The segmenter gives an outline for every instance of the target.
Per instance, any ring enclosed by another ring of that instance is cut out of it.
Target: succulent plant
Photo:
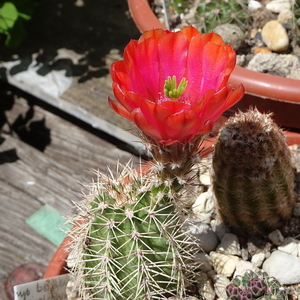
[[[269,277],[269,276],[266,272],[262,271],[255,272],[251,270],[247,270],[243,276],[238,276],[234,277],[232,281],[226,288],[227,299],[240,300],[254,299],[269,300],[275,299],[278,300],[287,300],[287,292],[279,281],[273,277]]]
[[[285,140],[284,134],[273,121],[269,115],[263,114],[255,109],[245,113],[241,112],[229,119],[220,132],[213,154],[213,188],[221,218],[238,233],[244,235],[248,234],[265,233],[281,226],[283,222],[289,218],[295,205],[294,192],[294,171],[291,160],[291,154]]]
[[[193,263],[192,258],[195,252],[199,250],[194,241],[191,240],[188,233],[182,230],[182,222],[180,214],[168,196],[170,188],[161,185],[157,186],[151,174],[140,176],[134,171],[127,168],[130,179],[128,183],[124,185],[124,175],[117,180],[100,175],[101,181],[91,186],[91,192],[84,202],[79,203],[80,217],[73,221],[74,227],[71,233],[74,238],[70,260],[74,260],[72,271],[74,278],[83,299],[102,299],[113,300],[130,299],[134,300],[151,299],[159,299],[174,295],[183,297],[189,284],[193,281]]]

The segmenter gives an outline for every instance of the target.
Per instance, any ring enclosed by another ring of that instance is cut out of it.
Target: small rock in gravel
[[[218,26],[213,30],[213,31],[221,36],[226,44],[230,44],[234,50],[238,50],[242,45],[244,41],[244,33],[239,26],[238,26],[234,24],[222,24]]]
[[[216,252],[222,253],[225,254],[241,256],[241,251],[239,242],[238,237],[234,234],[230,233],[226,233],[223,237],[220,244],[219,245],[216,250]]]
[[[282,24],[293,22],[294,14],[290,9],[286,9],[288,10],[284,10],[280,12],[277,18],[277,21],[281,23]]]
[[[265,253],[261,253],[263,252],[255,254],[254,254],[251,259],[251,263],[256,267],[261,267],[266,257]]]
[[[234,277],[239,275],[242,276],[246,273],[247,270],[250,270],[255,271],[256,269],[256,268],[251,262],[247,261],[246,261],[241,260],[237,263],[235,272],[233,276]]]
[[[300,63],[298,57],[294,55],[289,54],[283,55],[279,55],[275,53],[258,53],[251,59],[247,67],[247,69],[260,72],[267,73],[274,75],[279,76],[295,79],[300,79]]]
[[[196,200],[192,207],[192,210],[198,220],[204,223],[209,224],[211,220],[214,209],[215,209],[212,197],[211,192],[207,191],[200,194],[198,198]]]
[[[287,285],[295,284],[300,283],[300,258],[278,250],[272,253],[268,259],[267,258],[263,265],[263,270],[267,272],[269,276],[272,276],[279,280],[282,284]]]
[[[284,239],[282,243],[278,248],[278,250],[285,252],[294,256],[298,256],[299,250],[300,241],[291,237],[288,237]]]
[[[214,285],[215,291],[220,300],[220,298],[226,299],[228,298],[226,292],[226,286],[230,284],[230,280],[225,276],[220,274],[218,275],[213,276]]]
[[[274,244],[278,246],[281,245],[284,239],[283,235],[281,234],[280,230],[277,229],[273,231],[268,235],[268,237]]]
[[[215,252],[216,251],[211,251],[209,255],[211,256],[213,266],[217,273],[223,275],[227,277],[231,277],[233,274],[236,268],[236,266],[240,259],[236,256],[223,254]]]
[[[289,45],[289,38],[285,28],[276,20],[271,20],[264,25],[261,32],[262,36],[262,38],[264,42],[270,50],[278,52],[287,50],[287,49]]]
[[[266,9],[267,9],[274,13],[280,13],[282,11],[286,10],[290,10],[291,8],[291,1],[289,0],[272,0],[266,4]]]
[[[213,287],[211,286],[209,281],[208,282],[207,280],[203,286],[199,288],[199,292],[203,297],[206,300],[214,300],[216,295],[216,293]]]
[[[258,9],[262,7],[262,5],[259,1],[253,0],[249,0],[248,3],[248,9],[249,11],[253,11]]]
[[[200,263],[199,268],[200,271],[205,272],[205,273],[211,271],[213,267],[212,266],[212,262],[210,257],[207,253],[201,252],[196,254],[195,259],[197,261]]]
[[[185,223],[184,227],[187,232],[188,232],[196,238],[199,245],[203,251],[208,252],[215,250],[218,244],[218,240],[217,236],[210,226],[206,224],[201,223],[189,218]]]
[[[221,241],[223,237],[225,234],[230,232],[228,228],[225,224],[224,222],[219,219],[213,219],[210,224],[212,229],[216,234],[220,241]]]

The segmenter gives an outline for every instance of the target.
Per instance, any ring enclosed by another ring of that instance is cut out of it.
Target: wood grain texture
[[[7,124],[3,125],[4,132],[1,133],[2,143],[0,147],[0,275],[0,290],[2,289],[8,275],[17,267],[24,263],[35,262],[47,266],[56,249],[49,241],[29,227],[25,222],[28,218],[45,204],[49,204],[59,212],[68,215],[72,213],[72,204],[70,200],[77,201],[81,200],[81,181],[90,182],[93,176],[91,169],[98,169],[107,173],[107,165],[114,169],[117,160],[125,164],[132,158],[135,165],[139,165],[139,159],[124,151],[119,149],[114,145],[44,109],[35,105],[22,98],[15,97],[13,108],[5,113]],[[32,144],[42,141],[47,141],[43,152],[24,142],[21,138]],[[6,300],[5,294],[1,290],[0,299]],[[9,133],[8,122],[14,131]],[[17,120],[24,120],[18,123]]]

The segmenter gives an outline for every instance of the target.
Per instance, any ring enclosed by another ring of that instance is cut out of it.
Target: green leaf
[[[5,2],[1,8],[0,9],[0,27],[2,30],[6,30],[13,27],[18,17],[18,12],[14,4],[13,4],[9,2]]]
[[[5,42],[5,44],[7,47],[14,48],[18,47],[25,37],[26,33],[23,24],[22,19],[18,18],[15,23],[13,28],[9,29],[7,33],[7,38]]]

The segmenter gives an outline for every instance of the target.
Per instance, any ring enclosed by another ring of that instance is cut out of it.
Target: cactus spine
[[[193,280],[193,263],[191,262],[194,251],[198,251],[186,233],[182,232],[182,221],[179,213],[168,196],[170,188],[154,184],[151,174],[143,176],[127,168],[127,175],[133,180],[124,185],[124,179],[122,175],[118,181],[101,175],[98,182],[91,186],[90,196],[78,206],[82,216],[72,221],[75,227],[72,233],[74,240],[70,257],[70,261],[74,260],[72,272],[83,299],[131,300],[162,299],[173,295],[184,297],[187,284]]]
[[[291,154],[286,144],[283,133],[268,115],[262,114],[256,110],[250,110],[245,113],[239,113],[235,116],[230,118],[221,131],[214,150],[213,159],[213,187],[221,218],[240,234],[263,233],[279,227],[290,216],[295,203],[293,190],[294,186],[294,173],[291,161]]]

